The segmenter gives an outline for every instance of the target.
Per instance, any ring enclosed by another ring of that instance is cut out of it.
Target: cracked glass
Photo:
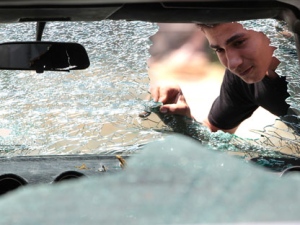
[[[196,121],[181,117],[168,116],[167,120],[155,111],[157,105],[149,100],[149,79],[147,62],[150,57],[149,49],[153,42],[148,38],[155,35],[158,30],[157,24],[153,23],[136,21],[132,22],[106,20],[98,22],[55,22],[47,23],[43,36],[43,41],[78,42],[86,48],[92,65],[85,70],[67,72],[46,72],[39,74],[33,71],[10,71],[2,70],[0,80],[0,97],[1,101],[0,110],[0,135],[1,155],[5,156],[24,155],[84,154],[117,153],[130,154],[140,150],[147,143],[158,140],[163,142],[165,138],[175,132],[183,133],[194,138],[205,144],[212,149],[220,151],[226,151],[243,157],[299,155],[298,114],[300,109],[299,98],[299,79],[297,75],[299,68],[294,38],[284,22],[271,19],[266,20],[240,21],[245,28],[263,32],[271,39],[271,45],[276,47],[275,55],[281,62],[276,71],[280,76],[286,76],[290,97],[286,100],[295,114],[287,116],[293,119],[284,117],[275,119],[274,124],[267,125],[261,130],[252,130],[259,135],[255,138],[247,138],[222,132],[211,133],[206,127]],[[33,41],[35,37],[35,23],[23,23],[21,24],[1,24],[0,35],[1,42],[16,41]]]

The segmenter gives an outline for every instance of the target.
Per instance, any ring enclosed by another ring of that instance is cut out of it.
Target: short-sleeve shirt
[[[287,83],[285,77],[279,77],[272,79],[266,76],[259,82],[252,84],[248,84],[236,75],[235,75],[228,70],[226,70],[221,87],[220,94],[214,102],[209,113],[208,119],[211,124],[221,129],[231,129],[236,127],[243,121],[251,116],[256,109],[260,106],[277,116],[283,116],[287,114],[289,106],[286,102],[286,98],[290,96],[287,91]]]

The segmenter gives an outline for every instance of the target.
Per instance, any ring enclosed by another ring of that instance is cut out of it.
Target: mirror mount
[[[43,32],[46,24],[46,22],[37,22],[36,29],[36,41],[41,41],[42,39]]]

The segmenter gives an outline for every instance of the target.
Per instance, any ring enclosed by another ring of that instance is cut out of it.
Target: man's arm
[[[175,84],[171,84],[162,83],[151,86],[150,90],[153,100],[161,102],[165,104],[160,108],[160,112],[168,114],[174,114],[186,116],[192,118],[193,118],[191,114],[190,108],[187,103],[181,90],[179,86]],[[238,126],[234,128],[230,129],[222,129],[215,126],[210,123],[208,119],[203,120],[203,125],[207,127],[213,132],[215,132],[219,130],[233,134],[237,130]]]
[[[161,102],[165,104],[159,109],[163,113],[172,114],[176,114],[186,116],[192,118],[191,112],[189,107],[179,86],[175,84],[163,84],[161,83],[150,87],[150,90],[153,100]],[[237,129],[238,127],[233,128],[227,130],[219,128],[211,124],[208,119],[203,120],[203,125],[207,126],[212,132],[215,132],[219,130],[233,134]]]

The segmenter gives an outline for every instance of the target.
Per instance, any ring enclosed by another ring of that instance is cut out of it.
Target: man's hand
[[[174,114],[183,115],[188,117],[192,117],[191,114],[190,109],[181,90],[181,89],[178,85],[174,84],[160,83],[158,83],[150,87],[150,89],[151,95],[154,101],[158,101],[163,103],[164,105],[160,107],[160,112],[163,113]]]

